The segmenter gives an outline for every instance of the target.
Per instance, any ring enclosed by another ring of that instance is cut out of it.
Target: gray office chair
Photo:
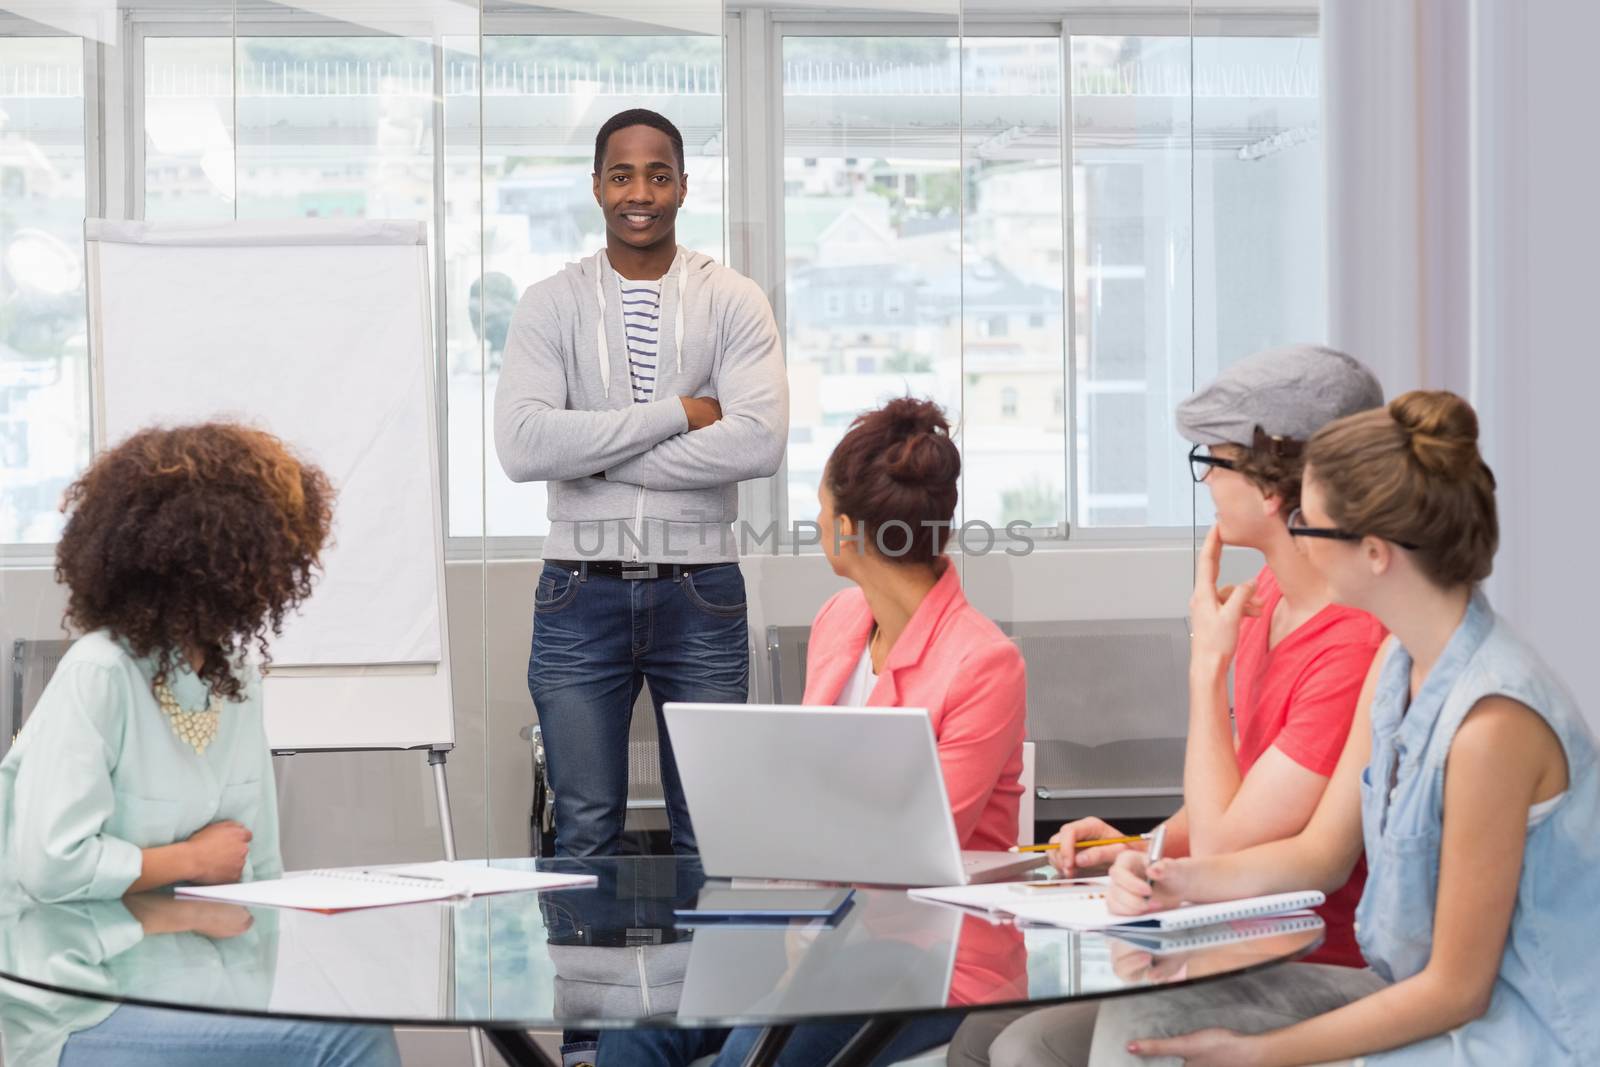
[[[810,629],[809,625],[787,626],[769,625],[766,630],[766,695],[768,702],[776,704],[793,704],[801,701],[805,686],[806,660]]]
[[[1021,647],[1028,669],[1028,736],[1037,744],[1037,791],[1042,817],[1063,820],[1093,814],[1110,819],[1164,817],[1181,803],[1187,704],[1188,632],[1183,618],[1001,623]]]
[[[34,708],[65,653],[73,642],[67,639],[15,639],[12,646],[10,694],[7,701],[5,727],[0,732],[0,757],[4,756]]]

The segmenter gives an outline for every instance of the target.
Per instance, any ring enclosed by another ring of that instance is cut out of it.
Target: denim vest
[[[1439,1037],[1366,1058],[1372,1065],[1578,1064],[1600,1060],[1600,926],[1594,911],[1600,900],[1600,780],[1596,741],[1564,686],[1494,613],[1482,593],[1474,593],[1465,617],[1408,709],[1411,657],[1397,644],[1383,666],[1372,705],[1373,756],[1362,777],[1362,806],[1368,877],[1357,913],[1358,940],[1373,970],[1393,982],[1421,972],[1431,955],[1439,867],[1445,767],[1450,745],[1464,718],[1482,697],[1499,694],[1516,699],[1542,716],[1559,739],[1568,763],[1569,787],[1549,815],[1527,833],[1513,918],[1488,1009],[1482,1017]]]

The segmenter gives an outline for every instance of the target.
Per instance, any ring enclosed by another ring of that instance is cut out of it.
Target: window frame
[[[102,46],[95,36],[71,32],[14,14],[0,13],[0,37],[27,38],[78,39],[82,50],[84,109],[84,204],[86,217],[104,215],[107,201],[107,160],[106,143],[107,85],[106,72],[102,67]],[[56,542],[27,541],[23,542],[0,542],[0,566],[7,568],[33,568],[54,566]],[[87,424],[90,420],[90,411],[81,412]]]

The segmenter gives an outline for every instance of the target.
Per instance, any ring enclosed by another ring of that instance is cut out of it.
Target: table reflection
[[[256,1024],[239,1013],[323,1021],[421,1025],[482,1024],[495,1029],[557,1028],[591,1031],[629,1027],[747,1027],[843,1018],[906,1016],[1103,996],[1241,972],[1295,958],[1318,944],[1320,928],[1280,932],[1259,924],[1230,941],[1189,931],[1187,941],[1145,944],[1051,928],[1022,928],[883,888],[858,888],[851,909],[833,926],[799,923],[768,927],[678,927],[672,912],[693,904],[709,881],[693,859],[662,857],[539,865],[588,871],[598,878],[592,887],[333,914],[246,908],[156,894],[111,901],[40,905],[9,897],[0,908],[0,972],[34,985],[4,983],[0,1019],[7,1066],[65,1063],[61,1056],[135,1021],[145,1008],[114,1019],[117,999],[136,999],[149,1006],[200,1009],[210,1038],[244,1048]]]
[[[0,982],[0,1038],[7,1067],[143,1067],[229,1063],[238,1067],[295,1064],[347,1067],[397,1067],[399,1062],[390,1028],[233,1017],[119,1004],[113,998],[133,996],[176,1004],[225,1004],[237,1011],[269,1011],[279,940],[276,914],[232,905],[149,893],[112,901],[39,905],[13,892],[0,910],[0,971],[92,996],[74,996],[13,982]]]

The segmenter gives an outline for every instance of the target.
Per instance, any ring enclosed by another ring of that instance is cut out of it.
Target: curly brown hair
[[[100,456],[66,492],[62,510],[69,515],[56,554],[56,577],[70,589],[65,621],[83,632],[104,628],[125,641],[134,654],[156,660],[156,683],[165,682],[179,662],[195,651],[203,658],[197,673],[216,695],[236,700],[243,695],[238,659],[253,641],[267,664],[269,638],[280,633],[285,615],[308,596],[330,528],[334,491],[323,471],[297,458],[276,436],[240,425],[210,423],[140,431]]]
[[[1239,451],[1236,461],[1238,472],[1248,479],[1265,495],[1278,497],[1281,502],[1279,515],[1286,518],[1292,511],[1300,506],[1305,463],[1303,454],[1289,454],[1275,453],[1268,449],[1234,446]]]

